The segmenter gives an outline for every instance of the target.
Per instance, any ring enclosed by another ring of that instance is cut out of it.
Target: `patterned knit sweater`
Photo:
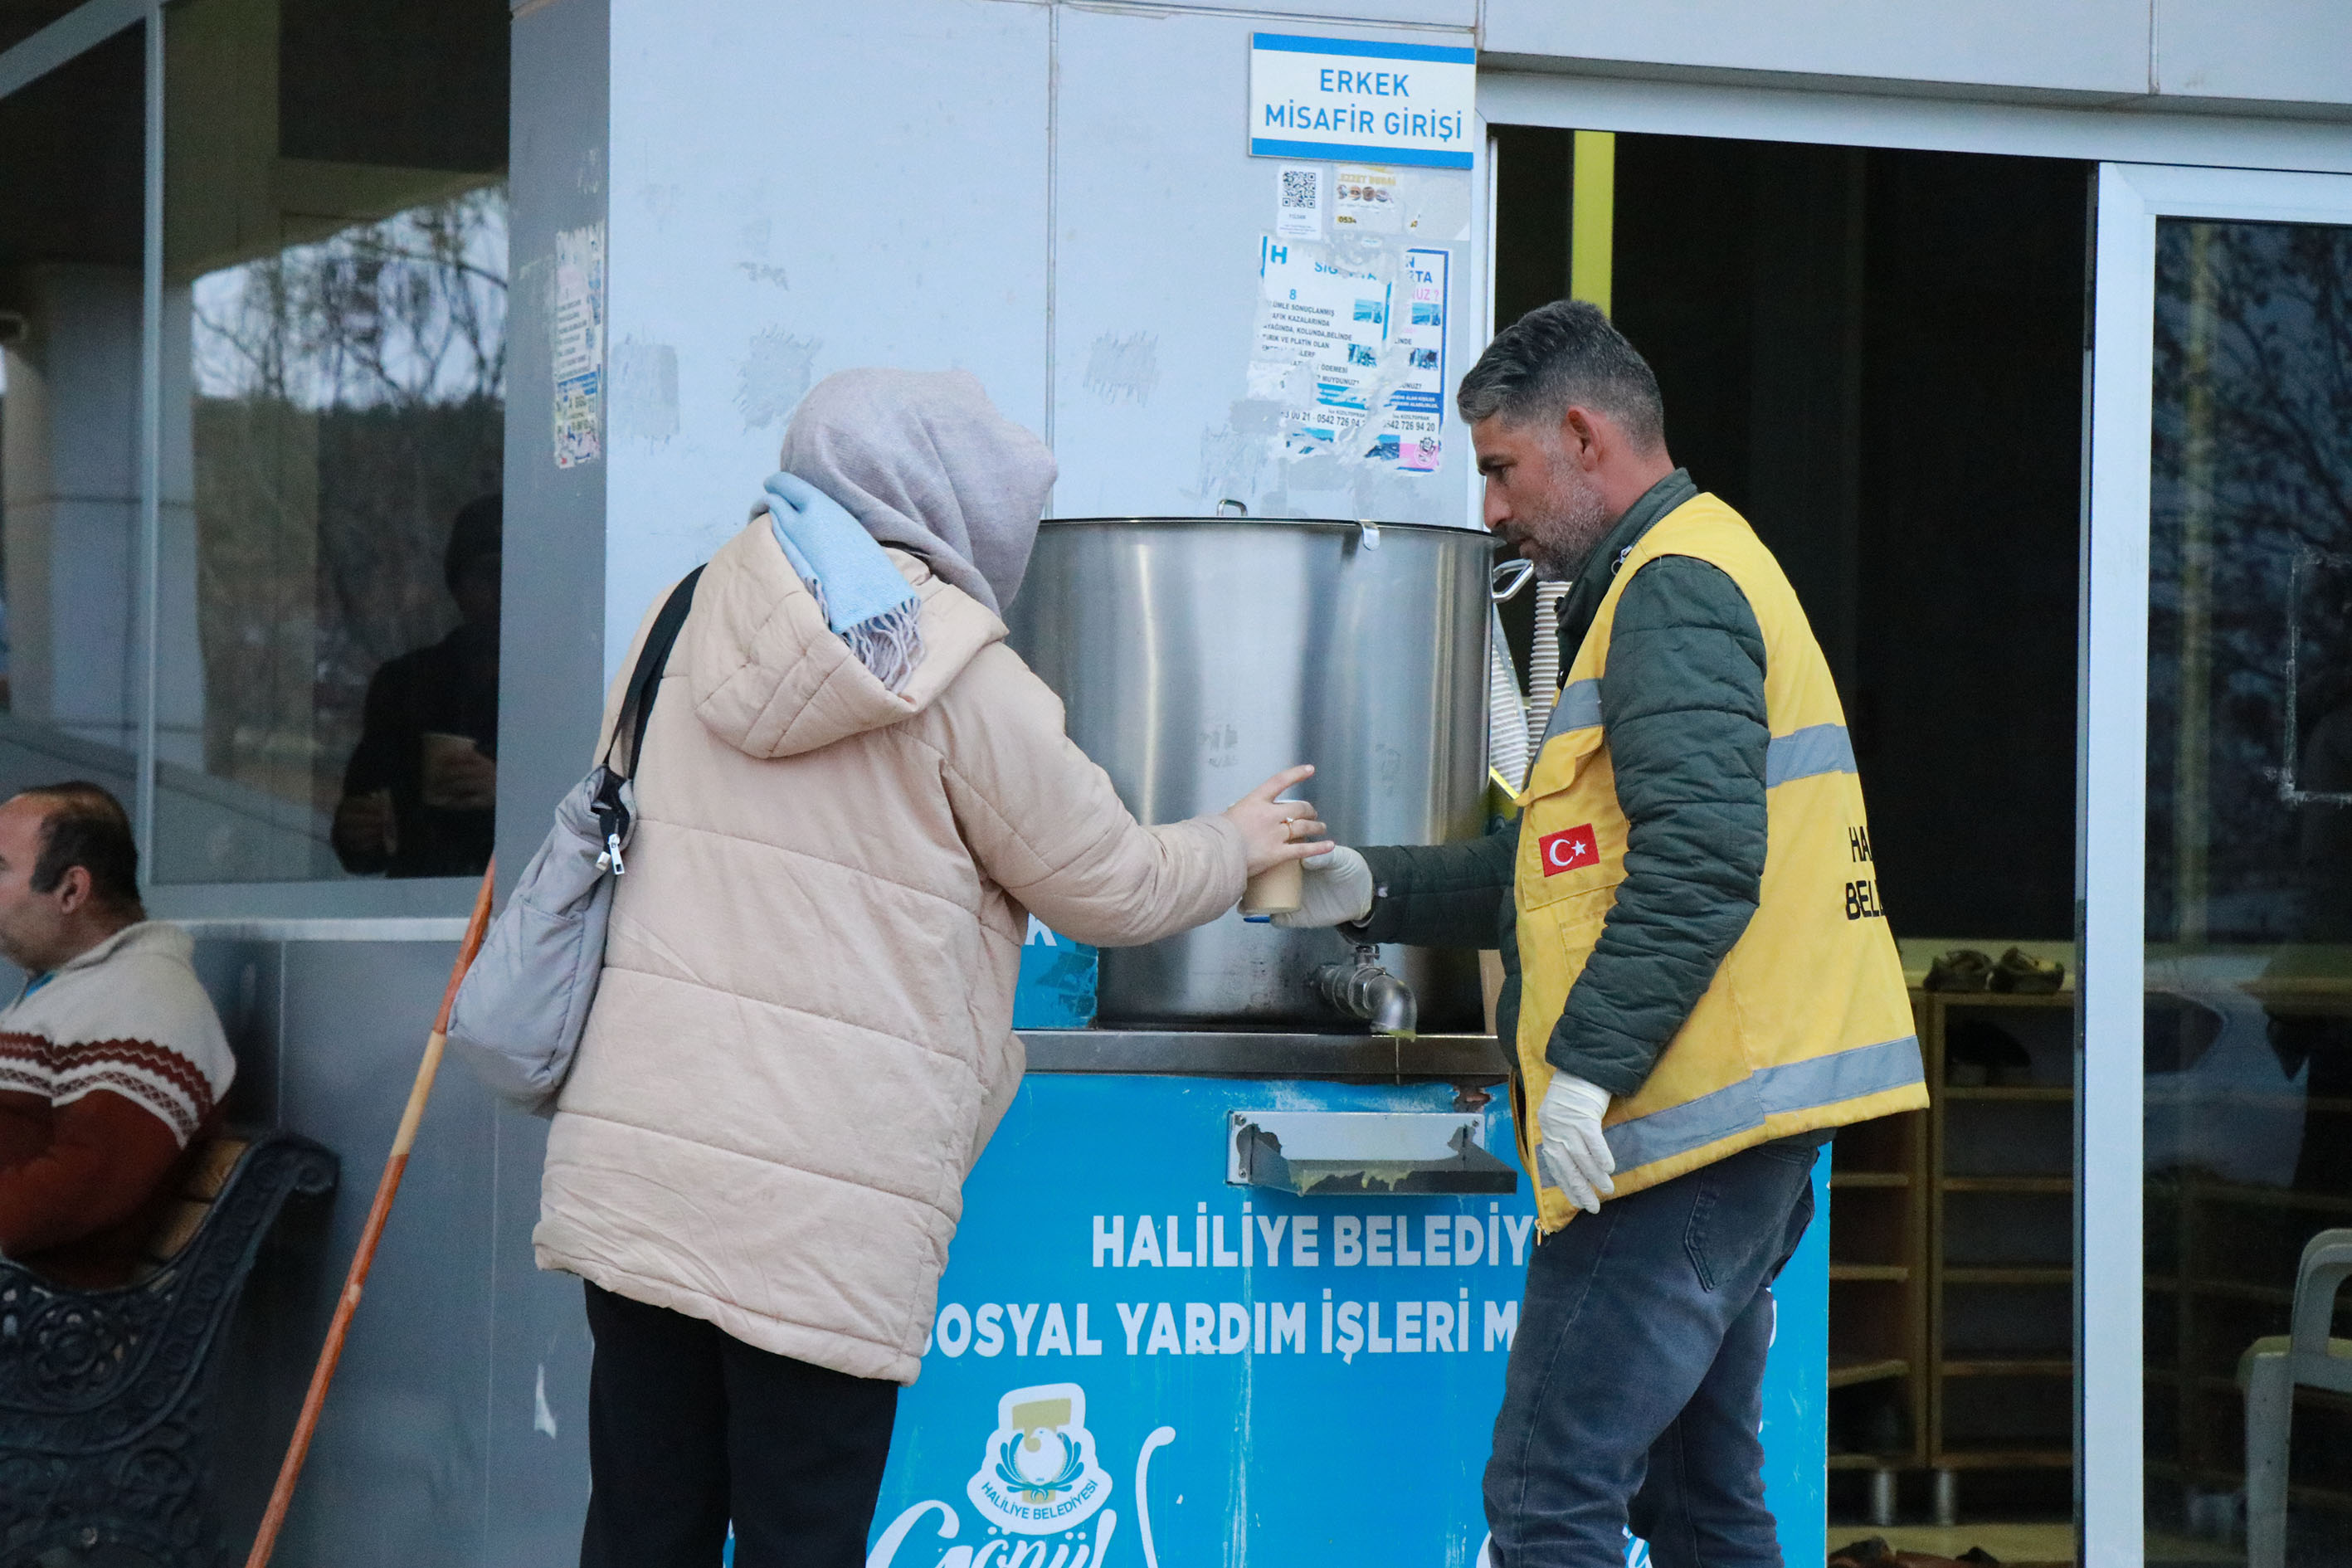
[[[28,985],[0,1015],[0,1252],[70,1285],[106,1285],[129,1277],[185,1149],[211,1120],[236,1068],[218,1019],[192,967],[193,942],[177,927],[151,921],[133,924]]]

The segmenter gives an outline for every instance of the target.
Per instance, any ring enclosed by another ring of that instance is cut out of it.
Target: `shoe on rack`
[[[1935,959],[1923,984],[1924,989],[1931,991],[1968,993],[1986,991],[1990,985],[1994,966],[1990,956],[1978,949],[1952,949]]]
[[[2005,952],[1992,968],[1990,987],[1996,992],[2021,994],[2047,995],[2061,990],[2065,973],[2064,965],[2055,961],[2035,957],[2025,952],[2020,947],[2012,946]]]

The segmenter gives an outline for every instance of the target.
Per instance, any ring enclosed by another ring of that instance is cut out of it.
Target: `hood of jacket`
[[[879,542],[921,555],[938,576],[963,590],[991,612],[1001,613],[1017,594],[1057,470],[1054,456],[1038,437],[997,411],[976,377],[965,371],[919,372],[871,368],[836,372],[812,387],[797,405],[782,440],[778,466],[819,489],[850,512]]]
[[[846,737],[888,727],[924,710],[944,692],[977,654],[1006,635],[1001,620],[970,595],[937,576],[919,556],[893,547],[887,554],[921,596],[922,659],[900,692],[889,691],[830,628],[814,598],[792,569],[762,512],[718,552],[708,564],[672,657],[672,673],[684,673],[697,717],[714,734],[750,757],[776,758],[813,752]]]

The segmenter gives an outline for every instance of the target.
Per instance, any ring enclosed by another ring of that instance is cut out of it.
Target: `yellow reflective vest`
[[[1522,1079],[1521,1156],[1538,1189],[1541,1228],[1555,1231],[1577,1212],[1559,1189],[1546,1185],[1533,1156],[1542,1136],[1537,1112],[1554,1069],[1544,1053],[1553,1028],[1597,942],[1624,872],[1628,824],[1620,809],[1599,698],[1622,589],[1646,563],[1665,555],[1695,556],[1726,572],[1746,596],[1764,637],[1769,841],[1757,912],[1637,1094],[1612,1101],[1603,1125],[1616,1162],[1615,1194],[1624,1196],[1766,1141],[1927,1106],[1928,1095],[1899,958],[1880,903],[1855,763],[1833,679],[1798,600],[1777,563],[1744,520],[1717,497],[1702,493],[1659,520],[1625,555],[1568,673],[1549,731],[1524,790],[1515,888],[1522,991],[1517,1047]]]

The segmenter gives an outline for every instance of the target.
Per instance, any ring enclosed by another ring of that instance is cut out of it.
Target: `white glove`
[[[1603,1136],[1602,1120],[1612,1098],[1604,1089],[1571,1074],[1555,1071],[1537,1115],[1541,1140],[1537,1161],[1548,1184],[1561,1189],[1574,1205],[1587,1213],[1597,1213],[1602,1197],[1613,1194],[1614,1157]]]
[[[1360,921],[1370,913],[1374,899],[1374,885],[1368,863],[1358,851],[1341,845],[1324,854],[1303,860],[1302,901],[1298,910],[1272,917],[1275,926],[1291,929],[1328,928]]]

